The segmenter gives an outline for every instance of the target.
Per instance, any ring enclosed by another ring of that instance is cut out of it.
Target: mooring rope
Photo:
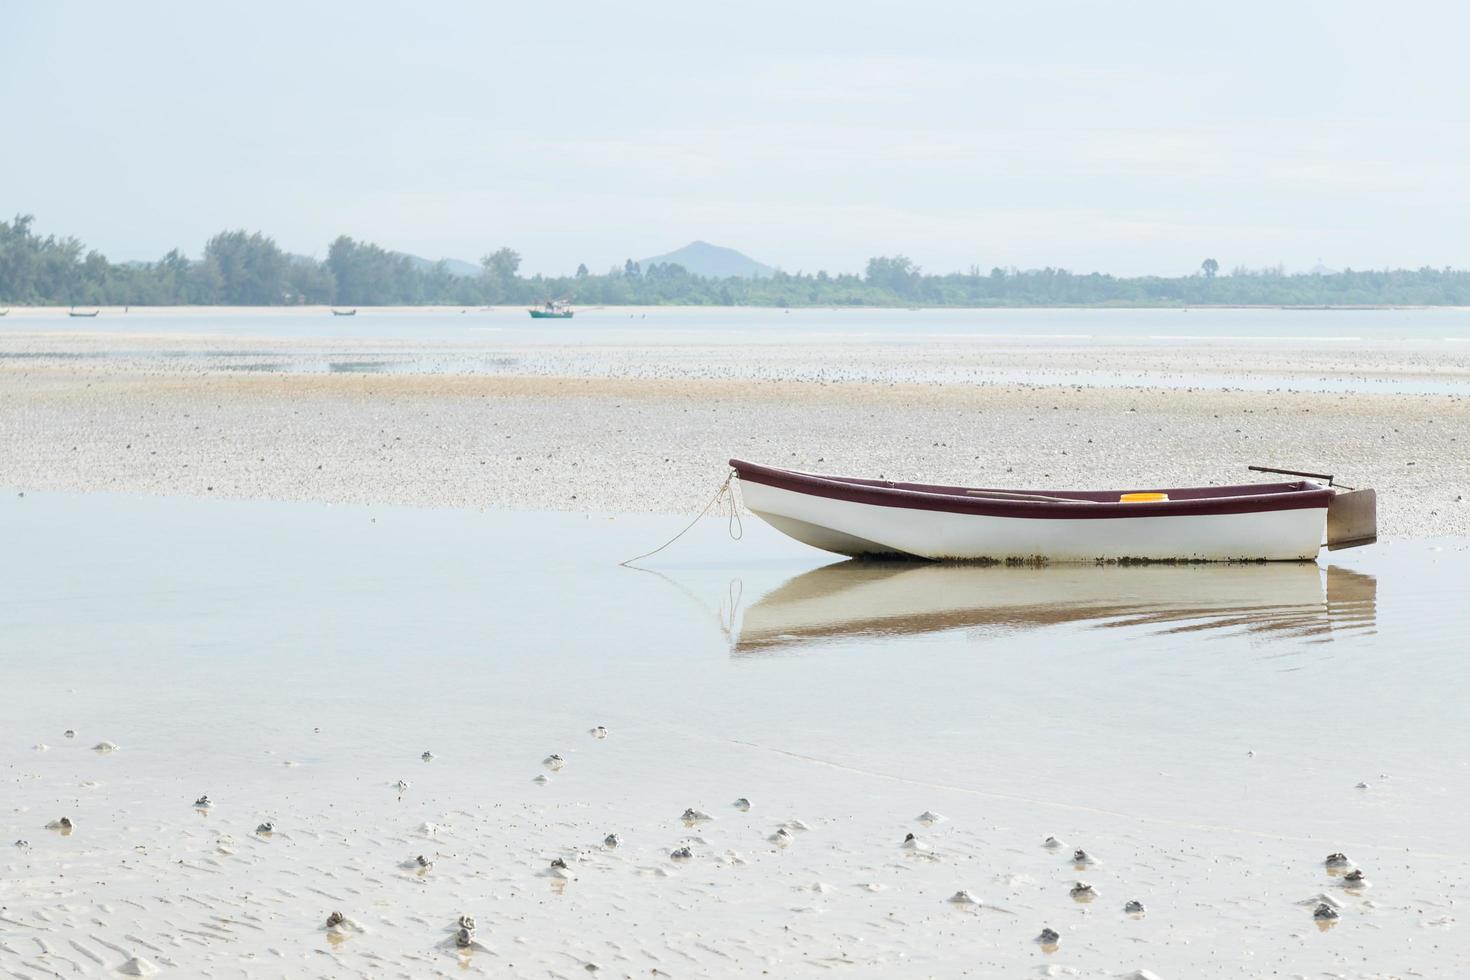
[[[743,525],[739,513],[739,503],[735,495],[734,482],[738,473],[732,468],[710,500],[683,529],[663,544],[651,551],[618,563],[622,566],[629,566],[638,561],[656,554],[670,546],[690,530],[716,505],[728,494],[730,507],[727,530],[733,540],[740,540],[743,536]]]

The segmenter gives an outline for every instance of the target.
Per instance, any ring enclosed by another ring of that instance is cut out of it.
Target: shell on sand
[[[532,781],[536,783],[545,784],[549,783],[551,780],[547,774],[543,773],[534,777]]]
[[[1052,836],[1048,836],[1043,843],[1043,846],[1048,849],[1053,850],[1061,849],[1065,847],[1065,843]]]
[[[952,895],[947,901],[952,904],[967,905],[979,905],[980,901],[967,889],[961,889]]]
[[[159,972],[159,968],[150,961],[141,957],[134,956],[130,958],[118,968],[118,972],[132,976],[153,976]]]
[[[588,730],[589,735],[596,739],[604,739],[608,736],[608,731],[603,725],[598,725]]]
[[[692,807],[685,810],[680,818],[686,823],[706,822],[714,819],[710,814]]]
[[[945,821],[947,817],[930,810],[926,810],[917,817],[915,819],[922,824],[929,825],[933,825]]]
[[[100,754],[104,754],[116,751],[119,747],[116,743],[104,740],[93,746],[93,750]]]
[[[603,842],[604,847],[611,849],[616,848],[621,845],[621,838],[617,833],[607,834]]]
[[[750,811],[752,804],[748,798],[741,797],[735,800],[732,804],[733,807],[742,811]]]
[[[564,758],[558,754],[554,753],[544,759],[542,764],[547,768],[553,771],[557,771],[564,767],[566,763]]]

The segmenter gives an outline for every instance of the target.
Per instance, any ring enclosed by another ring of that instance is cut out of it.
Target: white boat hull
[[[1316,559],[1325,533],[1326,506],[1241,513],[1072,519],[998,516],[881,505],[798,492],[752,481],[742,481],[741,492],[747,508],[787,535],[822,550],[850,556],[906,555],[938,560],[1091,562],[1100,561],[1308,561]]]

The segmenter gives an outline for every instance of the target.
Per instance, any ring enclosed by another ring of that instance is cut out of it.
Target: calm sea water
[[[713,308],[684,307],[636,309],[580,308],[572,320],[533,320],[520,308],[444,310],[361,310],[353,317],[336,317],[322,310],[301,313],[279,310],[155,310],[128,312],[106,307],[98,318],[71,319],[62,311],[30,312],[16,309],[0,321],[0,332],[45,330],[150,333],[194,333],[260,337],[473,340],[491,331],[512,338],[561,343],[589,341],[673,342],[712,341],[734,337],[758,338],[762,342],[809,342],[818,338],[856,337],[866,341],[890,339],[996,337],[1126,340],[1296,339],[1329,342],[1397,340],[1470,342],[1470,309],[1295,310],[1277,309],[1032,309],[1012,310],[894,309],[872,310]]]
[[[11,559],[0,565],[0,613],[11,702],[5,723],[17,750],[84,717],[91,733],[134,743],[181,737],[198,752],[199,777],[234,759],[243,763],[305,723],[333,728],[360,746],[461,746],[488,722],[528,744],[587,719],[664,744],[645,777],[673,799],[709,745],[750,744],[922,782],[1073,802],[1182,821],[1229,818],[1245,826],[1391,843],[1457,839],[1470,793],[1470,741],[1457,692],[1470,685],[1470,614],[1460,597],[1470,569],[1470,541],[1399,541],[1327,555],[1316,565],[1008,569],[842,563],[784,538],[752,518],[738,543],[711,520],[637,570],[616,563],[665,539],[681,522],[651,517],[513,514],[8,492],[0,503],[0,531]],[[483,764],[520,787],[528,777],[494,750]],[[1377,787],[1370,799],[1352,788],[1362,779]]]
[[[172,974],[198,976],[258,959],[265,975],[392,972],[584,976],[583,962],[616,963],[598,975],[693,975],[854,976],[1189,976],[1463,977],[1470,960],[1457,906],[1470,863],[1462,828],[1470,794],[1470,735],[1463,719],[1470,541],[1391,541],[1291,566],[976,568],[835,562],[751,520],[737,543],[712,519],[636,570],[616,563],[667,538],[681,520],[509,513],[0,492],[0,638],[8,696],[0,723],[7,895],[0,923],[0,965],[21,976],[76,972],[86,949],[101,963],[139,943]],[[446,928],[463,911],[478,915],[487,950],[460,957]],[[1371,890],[1348,890],[1321,863],[1341,849],[1369,871]],[[371,925],[344,942],[322,930],[332,908]],[[1040,844],[1050,833],[1098,858],[1083,870]],[[1342,923],[1319,931],[1310,911],[1325,893],[1343,905]],[[793,817],[803,822],[789,848],[767,836]],[[1064,932],[1057,952],[1031,942],[1044,924]],[[1090,905],[1068,895],[1083,876],[1103,895]],[[575,880],[547,877],[550,858],[566,855]],[[961,909],[944,899],[971,888],[985,904]],[[692,805],[716,816],[695,828],[677,818]],[[67,837],[42,826],[64,812],[77,822]],[[900,846],[911,829],[932,849],[918,854]],[[930,808],[950,818],[930,828],[913,819]],[[1147,917],[1124,916],[1123,901],[1144,900]],[[683,841],[696,853],[681,866],[668,853]],[[599,844],[610,830],[625,838],[614,855]],[[263,818],[276,821],[272,840],[251,832]],[[432,874],[411,870],[424,852],[437,862]],[[540,784],[549,752],[566,762]]]

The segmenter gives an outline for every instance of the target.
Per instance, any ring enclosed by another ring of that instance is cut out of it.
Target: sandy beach
[[[734,456],[816,471],[998,487],[1166,486],[1250,482],[1249,463],[1307,469],[1380,491],[1380,532],[1386,535],[1470,535],[1470,345],[1418,349],[1414,344],[1124,343],[1088,346],[1066,341],[985,341],[720,343],[433,341],[10,333],[0,346],[0,485],[45,489],[530,510],[687,512],[704,503]]]
[[[1452,978],[1470,969],[1462,918],[1466,737],[1454,691],[1466,684],[1460,585],[1470,571],[1469,352],[1459,341],[828,336],[706,330],[691,338],[611,327],[551,339],[507,317],[491,331],[408,338],[370,329],[242,332],[20,330],[0,332],[0,531],[14,560],[0,565],[10,704],[0,754],[6,785],[0,914],[0,970],[20,979],[60,976],[991,977]],[[731,455],[833,472],[1017,487],[1246,482],[1248,463],[1305,466],[1380,489],[1380,543],[1307,563],[1269,566],[990,568],[837,563],[749,518],[737,542],[711,517],[640,571],[617,563],[661,543],[715,492]]]

